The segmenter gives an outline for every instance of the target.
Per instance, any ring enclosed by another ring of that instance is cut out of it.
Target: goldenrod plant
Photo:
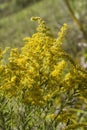
[[[47,27],[45,22],[39,17],[33,17],[32,20],[38,22],[37,32],[30,37],[23,38],[25,43],[23,47],[22,47],[20,51],[16,48],[11,49],[11,50],[6,63],[3,56],[7,53],[8,47],[4,51],[0,50],[0,60],[1,58],[0,65],[0,96],[3,97],[6,102],[10,103],[11,107],[10,113],[13,115],[8,119],[10,123],[6,126],[6,130],[10,129],[12,130],[16,129],[25,130],[33,130],[31,129],[40,130],[74,130],[72,129],[79,130],[87,130],[87,71],[80,66],[76,64],[69,54],[66,53],[62,47],[62,43],[68,29],[68,25],[64,24],[59,33],[57,39],[51,34],[51,30]],[[18,116],[19,124],[17,124],[17,114]],[[9,110],[6,116],[9,115]]]

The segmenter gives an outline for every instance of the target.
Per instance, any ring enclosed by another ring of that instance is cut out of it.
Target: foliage
[[[24,47],[22,47],[20,51],[16,48],[12,49],[8,57],[7,62],[5,62],[4,58],[8,48],[3,51],[1,49],[0,54],[1,61],[0,64],[0,91],[1,99],[4,98],[4,102],[8,102],[7,104],[11,103],[11,108],[10,112],[8,107],[6,106],[8,111],[3,113],[1,107],[0,111],[2,115],[7,114],[4,118],[4,122],[6,129],[15,129],[26,130],[30,129],[45,130],[62,130],[60,129],[67,130],[73,130],[73,129],[77,130],[81,128],[81,130],[85,130],[87,127],[87,110],[86,112],[87,106],[87,71],[82,68],[76,64],[70,56],[63,50],[62,46],[62,42],[65,36],[68,27],[67,24],[64,24],[59,33],[57,38],[54,38],[50,30],[46,25],[46,24],[40,17],[35,17],[31,20],[38,21],[39,25],[36,33],[31,36],[33,37],[28,37],[24,38],[25,43]],[[19,123],[17,126],[17,114],[20,115],[18,119]],[[1,101],[1,106],[3,106],[3,101]],[[17,110],[21,109],[21,112],[17,111]],[[11,116],[8,116],[10,113]],[[3,122],[3,119],[0,120]]]
[[[0,5],[0,18],[3,18],[11,15],[16,13],[20,11],[26,7],[34,4],[37,2],[41,1],[39,0],[3,0],[5,1],[0,1],[1,2]]]
[[[17,0],[15,1],[16,5],[23,7],[22,8],[27,6],[32,3],[35,2],[40,1],[38,0]]]

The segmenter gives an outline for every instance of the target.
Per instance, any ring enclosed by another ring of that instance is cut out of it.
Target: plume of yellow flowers
[[[9,54],[8,62],[3,64],[2,59],[3,55],[1,49],[0,52],[0,60],[1,58],[0,65],[0,93],[4,95],[8,98],[15,97],[20,97],[21,100],[25,103],[27,103],[39,105],[43,105],[55,98],[59,98],[59,95],[63,92],[73,89],[79,90],[79,93],[83,95],[81,96],[87,97],[87,72],[85,71],[80,67],[76,65],[72,59],[63,49],[61,44],[66,33],[67,28],[69,27],[65,23],[58,34],[58,38],[54,38],[51,33],[50,29],[47,27],[45,22],[39,17],[35,17],[31,19],[34,21],[38,21],[39,27],[38,25],[37,32],[30,37],[24,38],[25,45],[22,47],[20,53],[18,49],[18,48],[11,49],[10,56]]]

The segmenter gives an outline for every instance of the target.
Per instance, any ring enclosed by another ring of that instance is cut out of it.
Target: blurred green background
[[[24,37],[30,36],[35,32],[37,24],[30,21],[30,18],[33,16],[39,16],[45,20],[47,24],[51,29],[55,37],[56,37],[58,32],[63,24],[63,23],[67,23],[69,26],[69,27],[63,46],[65,51],[66,50],[76,61],[76,62],[80,63],[85,67],[86,67],[87,51],[87,6],[87,0],[0,0],[0,47],[4,49],[4,48],[8,46],[13,47],[17,47],[19,48],[23,46],[24,45],[23,40]],[[68,5],[67,3],[68,1]]]

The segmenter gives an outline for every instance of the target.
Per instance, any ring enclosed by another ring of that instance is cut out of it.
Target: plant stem
[[[84,29],[83,25],[82,24],[77,17],[76,17],[74,12],[70,5],[69,0],[64,0],[67,7],[71,15],[71,16],[75,22],[78,26],[80,30],[83,34],[84,39],[87,41],[87,34],[85,30]]]

